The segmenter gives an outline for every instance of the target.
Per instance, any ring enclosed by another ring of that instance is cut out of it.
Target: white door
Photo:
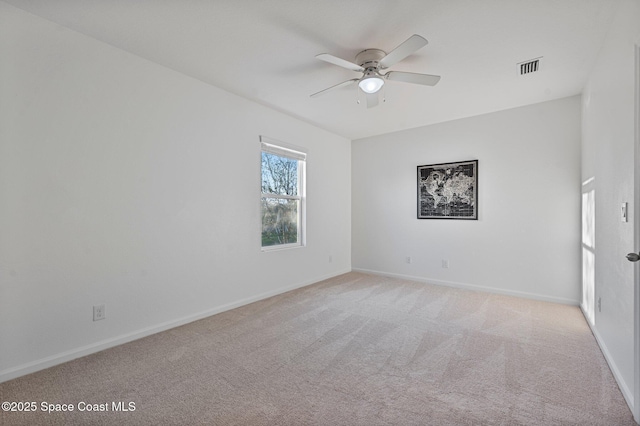
[[[634,216],[635,220],[634,227],[634,249],[636,254],[640,254],[640,42],[635,49],[635,77],[636,81],[635,88],[635,148],[634,191]],[[640,423],[640,262],[636,262],[634,270],[634,279],[635,283],[634,292],[634,363],[634,418],[637,423]]]

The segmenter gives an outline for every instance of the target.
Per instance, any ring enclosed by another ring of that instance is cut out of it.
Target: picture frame
[[[478,220],[478,160],[454,162],[417,166],[417,219],[445,219]]]

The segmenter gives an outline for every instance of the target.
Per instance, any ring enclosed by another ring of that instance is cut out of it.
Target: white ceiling
[[[390,132],[580,94],[620,0],[207,0],[3,0],[7,3],[144,58],[352,139]],[[313,100],[309,95],[332,85],[362,75],[315,59],[318,53],[329,53],[353,62],[357,53],[366,48],[378,48],[388,52],[412,35],[418,33],[430,41],[428,45],[390,69],[440,75],[442,79],[435,88],[391,81],[385,85],[386,102],[370,110],[362,103],[358,106],[355,86],[339,89]],[[520,77],[516,63],[541,56],[541,72]]]

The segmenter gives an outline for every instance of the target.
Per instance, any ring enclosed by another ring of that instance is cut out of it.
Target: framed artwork
[[[455,219],[478,220],[478,160],[466,161],[418,166],[417,171],[417,219]]]

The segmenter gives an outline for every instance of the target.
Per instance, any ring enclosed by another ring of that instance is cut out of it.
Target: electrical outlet
[[[409,255],[407,258],[406,256],[406,262],[407,264],[411,264],[412,263],[412,259]]]
[[[105,307],[104,303],[101,305],[97,305],[93,306],[93,321],[95,321],[102,320],[106,318]]]
[[[449,261],[443,259],[442,262],[442,268],[448,269],[449,267]]]
[[[598,312],[601,312],[601,305],[602,307],[601,301],[601,297],[599,297],[598,300]]]
[[[328,257],[328,262],[331,263],[332,263],[332,257],[331,253]]]

